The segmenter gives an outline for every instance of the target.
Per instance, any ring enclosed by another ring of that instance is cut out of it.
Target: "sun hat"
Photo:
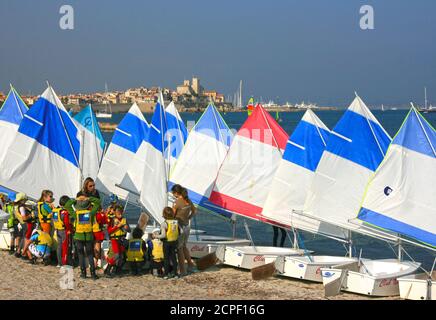
[[[25,193],[21,192],[17,194],[15,200],[15,202],[18,202],[23,200],[27,200],[27,195]]]

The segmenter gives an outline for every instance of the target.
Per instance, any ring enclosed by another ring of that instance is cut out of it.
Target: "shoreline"
[[[0,299],[11,300],[19,299],[28,300],[130,300],[134,299],[145,300],[284,300],[326,300],[322,284],[306,282],[279,277],[272,277],[266,280],[256,281],[251,279],[251,275],[249,271],[237,269],[227,266],[216,266],[204,271],[178,279],[166,280],[149,275],[133,276],[127,275],[112,279],[103,277],[102,270],[97,271],[100,279],[96,280],[79,278],[80,268],[74,268],[74,290],[61,289],[59,283],[62,276],[60,269],[55,266],[32,265],[27,262],[9,255],[6,251],[0,251],[0,273],[5,276],[0,283]],[[347,293],[343,293],[327,300],[398,300],[400,297],[374,298]]]

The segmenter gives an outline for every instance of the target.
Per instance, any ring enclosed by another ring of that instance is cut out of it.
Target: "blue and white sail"
[[[210,104],[191,131],[184,147],[170,175],[170,187],[175,184],[179,184],[188,189],[189,196],[193,203],[213,212],[217,213],[227,218],[231,218],[232,213],[212,204],[208,200],[213,188],[214,183],[220,167],[226,155],[232,141],[233,135],[224,120],[216,109],[214,105]]]
[[[129,192],[116,186],[124,177],[131,162],[148,132],[148,124],[136,103],[134,103],[117,127],[115,131],[111,142],[103,158],[101,166],[98,174],[96,183],[97,189],[106,194],[114,193],[124,200],[129,194]]]
[[[360,206],[366,185],[373,174],[383,159],[391,139],[384,129],[361,99],[357,96],[331,132],[327,145],[316,170],[314,178],[305,203],[304,210],[307,214],[318,218],[323,221],[351,230],[368,234],[370,231],[362,231],[359,226],[348,221],[355,218]],[[343,238],[348,238],[348,233],[344,231]]]
[[[343,231],[334,226],[322,223],[317,220],[294,214],[294,212],[303,210],[305,201],[315,175],[315,171],[328,142],[330,131],[312,110],[308,109],[295,129],[289,138],[283,157],[276,172],[266,201],[261,214],[267,219],[298,229],[335,236],[341,235]]]
[[[146,157],[146,153],[148,149],[148,134],[151,132],[148,130],[147,134],[144,138],[134,156],[131,160],[126,171],[125,175],[119,183],[120,187],[128,191],[133,195],[137,195],[141,194],[144,171],[146,165],[145,161]],[[155,104],[155,114],[162,109],[162,105],[160,101]]]
[[[168,167],[166,163],[165,151],[168,145],[167,128],[165,117],[166,117],[165,111],[161,104],[157,103],[150,125],[150,127],[145,146],[144,168],[143,172],[141,188],[140,202],[156,221],[160,224],[164,221],[162,214],[162,209],[168,205],[167,187],[168,179]]]
[[[101,133],[97,120],[90,104],[72,118],[75,120],[78,127],[82,133],[82,156],[80,161],[82,165],[82,172],[84,177],[90,177],[96,180],[104,152],[106,144]]]
[[[29,196],[36,199],[40,196],[41,190],[49,189],[58,197],[63,195],[74,196],[81,186],[82,177],[80,165],[81,137],[79,130],[50,85],[35,103],[27,112],[21,122],[16,136],[8,151],[8,155],[2,163],[2,167],[8,169],[1,172],[1,184],[15,191],[24,192]]]
[[[0,135],[1,139],[0,156],[0,163],[6,155],[9,147],[13,141],[17,133],[20,124],[24,116],[28,109],[26,105],[21,98],[14,88],[11,86],[9,93],[0,110]]]
[[[435,248],[436,244],[436,186],[434,178],[436,177],[436,131],[414,107],[409,112],[403,124],[394,138],[389,148],[385,158],[368,185],[358,218],[377,227],[392,231],[417,240]]]
[[[186,127],[183,122],[175,106],[174,102],[171,101],[169,105],[165,108],[167,125],[168,131],[167,133],[168,137],[168,146],[166,151],[170,169],[171,170],[179,157],[185,144],[188,134]]]

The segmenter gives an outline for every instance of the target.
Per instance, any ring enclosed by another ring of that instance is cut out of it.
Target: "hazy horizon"
[[[0,62],[0,91],[7,93],[10,81],[21,94],[40,94],[45,88],[45,80],[49,80],[58,94],[102,92],[106,81],[110,90],[124,90],[128,88],[157,86],[173,88],[195,74],[206,89],[214,89],[226,96],[231,95],[238,89],[240,79],[244,81],[244,103],[251,95],[278,102],[312,102],[320,105],[344,107],[351,103],[356,90],[368,105],[405,106],[411,101],[423,106],[425,85],[429,103],[436,104],[436,43],[434,39],[436,31],[433,15],[436,10],[436,1],[424,0],[414,3],[404,0],[378,2],[374,1],[328,1],[317,0],[299,1],[277,0],[273,3],[255,0],[208,2],[199,0],[150,2],[137,0],[93,2],[82,0],[68,1],[6,1],[0,4],[1,57]],[[59,26],[59,7],[69,3],[74,9],[74,30],[62,30]],[[375,12],[375,30],[361,30],[359,8],[367,4],[372,5]]]

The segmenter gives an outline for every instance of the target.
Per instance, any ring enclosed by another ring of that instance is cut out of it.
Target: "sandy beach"
[[[178,299],[221,299],[225,300],[242,299],[252,300],[279,299],[319,300],[325,299],[323,285],[275,277],[266,280],[258,281],[251,280],[251,272],[224,266],[217,266],[201,272],[179,279],[165,280],[148,275],[144,275],[135,277],[128,275],[118,278],[107,279],[102,275],[99,280],[79,279],[80,268],[74,269],[74,289],[60,289],[60,281],[63,276],[55,266],[46,266],[42,264],[32,265],[27,262],[9,255],[6,251],[0,251],[0,273],[2,277],[0,284],[0,299],[11,300],[15,299],[36,300],[43,298],[53,300],[90,299],[105,300],[129,300],[133,299],[148,300],[161,299],[165,300]],[[351,294],[342,294],[329,299],[336,300],[378,299]],[[399,299],[398,296],[391,299]]]

